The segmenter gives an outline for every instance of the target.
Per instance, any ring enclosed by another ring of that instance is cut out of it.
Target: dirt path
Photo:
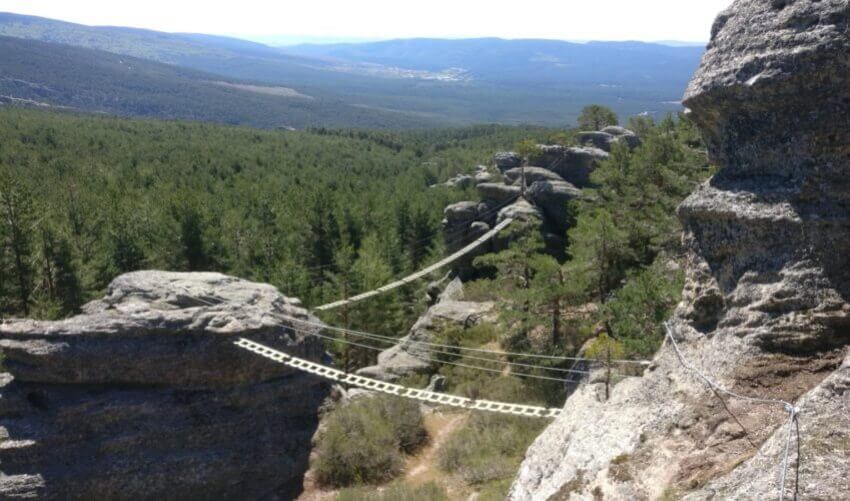
[[[440,448],[454,431],[464,424],[468,417],[468,413],[444,413],[434,412],[424,414],[424,425],[430,437],[429,443],[415,455],[409,458],[406,467],[404,482],[410,485],[419,485],[431,481],[441,483],[445,478],[445,473],[440,472],[437,466],[438,459],[437,455]]]
[[[462,486],[450,484],[448,475],[438,469],[438,451],[446,442],[453,432],[462,426],[469,417],[469,413],[445,412],[435,411],[423,413],[423,421],[429,437],[429,443],[414,455],[407,459],[404,476],[399,481],[412,486],[415,486],[430,482],[436,483],[444,488],[451,499],[466,499],[469,495]],[[336,490],[324,490],[316,484],[311,470],[305,478],[305,489],[297,501],[329,501],[334,499],[340,491]]]

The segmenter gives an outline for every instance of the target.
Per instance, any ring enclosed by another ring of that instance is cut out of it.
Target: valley
[[[50,105],[126,115],[203,120],[263,127],[287,126],[300,129],[312,127],[413,128],[494,123],[513,125],[529,124],[558,127],[572,126],[584,105],[594,102],[609,106],[625,117],[644,113],[657,120],[681,110],[678,99],[702,52],[702,47],[679,47],[633,42],[582,44],[556,41],[484,39],[458,40],[412,39],[353,45],[340,44],[273,47],[231,38],[206,35],[165,33],[116,27],[92,27],[35,17],[0,13],[0,36],[9,37],[0,56],[0,77],[32,81],[43,87],[62,89],[45,97]],[[278,99],[260,99],[255,95],[209,88],[208,81],[225,81],[241,87],[285,87],[314,98],[310,103],[278,95]],[[33,89],[4,86],[1,93],[12,98],[35,99]],[[131,74],[114,55],[135,58]],[[115,102],[102,102],[103,91]]]

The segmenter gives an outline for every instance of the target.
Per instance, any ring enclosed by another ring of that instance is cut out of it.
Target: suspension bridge
[[[405,352],[409,355],[424,361],[457,366],[491,373],[506,374],[504,367],[508,367],[510,375],[526,378],[560,381],[566,383],[574,381],[562,377],[515,370],[516,367],[550,373],[590,375],[588,370],[571,369],[504,360],[509,357],[595,363],[592,359],[523,353],[513,353],[391,337],[336,327],[283,315],[275,315],[282,320],[289,322],[291,331],[380,352],[388,348],[375,346],[373,342],[416,348]],[[523,417],[555,419],[561,415],[562,409],[470,398],[404,386],[346,372],[294,356],[245,338],[239,338],[234,344],[238,347],[277,363],[336,382],[376,392],[433,404]],[[673,349],[679,362],[686,371],[693,374],[707,385],[731,414],[720,394],[751,402],[782,406],[789,415],[787,431],[778,484],[780,501],[784,501],[792,431],[796,425],[798,449],[800,441],[798,419],[800,409],[788,401],[744,396],[725,389],[698,370],[686,360],[679,348],[669,323],[665,339]],[[457,261],[481,246],[510,225],[515,220],[506,218],[486,233],[453,254],[417,272],[373,290],[317,307],[317,311],[327,311],[356,303],[405,286]],[[430,357],[430,355],[447,355],[478,363],[500,364],[502,369]],[[607,360],[608,370],[615,364],[632,364],[642,368],[651,363],[644,360]],[[323,335],[316,330],[338,332],[342,337]],[[616,378],[630,377],[617,373]],[[361,341],[350,341],[349,335]],[[306,328],[294,327],[300,324]],[[733,413],[733,418],[740,424]]]
[[[284,315],[274,316],[290,324],[289,330],[322,339],[379,352],[401,343],[414,349],[406,352],[409,356],[424,361],[503,375],[507,373],[515,377],[572,383],[564,375],[590,376],[591,371],[506,360],[507,357],[550,361],[597,362],[589,359],[524,353],[514,353],[413,340],[405,340],[317,323]],[[475,399],[407,387],[345,372],[293,356],[248,339],[242,338],[235,342],[236,346],[281,364],[337,382],[369,390],[430,403],[520,416],[540,418],[554,418],[560,415],[561,409]],[[327,311],[354,304],[399,288],[421,279],[438,270],[450,265],[479,248],[514,222],[513,218],[505,218],[490,230],[451,255],[419,271],[375,289],[330,303],[316,307],[316,311]],[[484,215],[493,215],[517,199],[513,198],[488,210]],[[648,365],[647,361],[615,360],[610,363]],[[341,337],[322,334],[323,330],[339,333]],[[460,357],[462,361],[447,360],[441,356]],[[376,346],[372,343],[381,343],[390,346]],[[617,378],[626,377],[616,373]],[[526,372],[530,370],[546,373]],[[480,364],[499,365],[494,367]],[[350,336],[359,340],[351,341]]]

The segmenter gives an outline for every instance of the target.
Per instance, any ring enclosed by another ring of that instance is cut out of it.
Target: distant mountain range
[[[0,87],[4,101],[26,100],[42,104],[118,114],[208,120],[265,127],[381,127],[404,128],[489,122],[570,125],[586,103],[609,105],[624,117],[645,112],[657,116],[680,109],[678,101],[703,51],[702,47],[623,42],[574,43],[543,40],[468,39],[464,40],[414,39],[378,42],[275,47],[233,38],[196,34],[175,34],[119,27],[91,27],[42,18],[0,13]]]

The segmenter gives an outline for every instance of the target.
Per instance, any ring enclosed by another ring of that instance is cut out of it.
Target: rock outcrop
[[[463,287],[460,279],[455,279],[448,285],[437,303],[426,311],[413,326],[407,336],[401,338],[397,344],[378,354],[378,364],[358,370],[358,374],[390,382],[396,381],[401,377],[416,374],[431,374],[436,366],[432,350],[416,342],[433,342],[435,335],[444,330],[454,328],[465,329],[484,322],[495,322],[496,318],[495,304],[491,302],[472,302],[463,300]]]
[[[597,148],[610,153],[615,144],[622,144],[631,149],[637,148],[642,143],[640,139],[634,132],[619,126],[610,126],[598,131],[587,131],[578,133],[578,140],[580,144]]]
[[[579,198],[581,195],[581,191],[571,184],[565,181],[558,181],[540,180],[533,183],[528,189],[528,196],[543,212],[546,217],[551,221],[559,223],[559,227],[555,228],[562,234],[567,230],[568,216],[568,203],[572,200]]]
[[[325,357],[320,341],[301,325],[296,332],[281,314],[316,322],[296,301],[284,297],[273,287],[212,273],[135,272],[116,278],[104,299],[87,304],[82,315],[60,321],[9,320],[0,326],[0,347],[5,358],[0,395],[0,424],[3,435],[0,450],[0,494],[2,498],[88,499],[291,498],[298,490],[307,465],[311,439],[328,386],[320,380],[236,348],[232,343],[242,335],[317,362]]]
[[[512,184],[520,183],[524,173],[526,185],[528,186],[538,181],[563,181],[563,178],[554,172],[541,167],[530,166],[523,168],[514,168],[505,172],[505,179]]]
[[[499,152],[494,157],[494,163],[499,170],[504,172],[505,171],[522,165],[523,158],[515,152]]]
[[[850,412],[850,221],[850,4],[845,0],[737,0],[714,24],[711,43],[684,99],[705,137],[711,158],[719,167],[718,174],[684,202],[679,211],[687,250],[686,287],[671,326],[686,359],[724,387],[741,394],[793,402],[800,410],[800,441],[793,437],[784,499],[845,499],[850,491]],[[563,414],[532,445],[510,492],[511,499],[777,499],[789,414],[782,405],[725,397],[725,404],[681,364],[668,341],[644,376],[617,384],[606,403],[599,385],[583,385],[568,399]]]
[[[493,181],[494,175],[487,166],[478,165],[473,174],[459,174],[451,178],[444,183],[432,185],[431,188],[443,187],[465,189],[476,185],[478,184]]]
[[[608,158],[609,154],[605,151],[592,146],[571,147],[559,146],[541,146],[541,153],[539,157],[532,160],[533,164],[541,165],[555,173],[564,180],[580,188],[590,187],[590,175],[600,163]]]

